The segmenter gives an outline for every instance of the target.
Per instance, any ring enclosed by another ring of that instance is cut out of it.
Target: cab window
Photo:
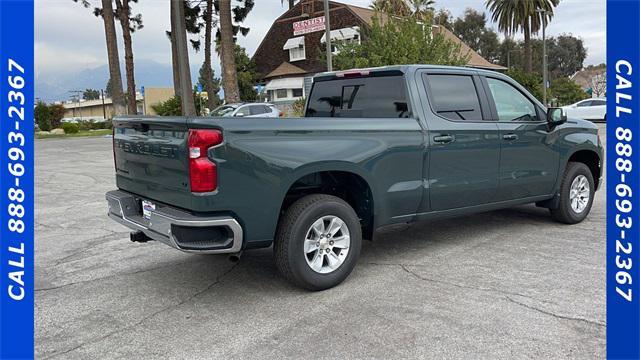
[[[478,121],[483,119],[480,103],[473,77],[468,75],[462,75],[434,74],[432,75],[424,75],[424,81],[426,85],[430,90],[431,105],[436,114],[449,120],[466,121]]]
[[[488,86],[494,101],[499,121],[503,122],[524,121],[539,121],[534,103],[530,100],[520,91],[510,84],[504,81],[492,78],[486,78]]]
[[[411,111],[406,93],[404,78],[400,76],[374,76],[349,79],[340,79],[314,82],[310,95],[305,117],[334,117],[357,118],[411,118]]]

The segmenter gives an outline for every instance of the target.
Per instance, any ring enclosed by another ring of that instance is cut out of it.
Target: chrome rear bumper
[[[194,253],[206,253],[213,254],[236,253],[242,250],[243,236],[243,231],[241,226],[234,218],[226,216],[214,217],[207,217],[195,216],[187,212],[168,206],[156,204],[156,210],[150,210],[150,215],[148,219],[143,217],[140,202],[141,198],[133,194],[118,190],[107,192],[106,197],[109,206],[108,217],[133,230],[140,231],[149,237],[179,250]]]

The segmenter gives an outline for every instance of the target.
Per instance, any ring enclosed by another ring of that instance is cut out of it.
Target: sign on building
[[[296,36],[314,32],[323,31],[325,30],[325,16],[320,16],[322,17],[318,17],[296,22],[293,23],[293,32],[294,36]]]

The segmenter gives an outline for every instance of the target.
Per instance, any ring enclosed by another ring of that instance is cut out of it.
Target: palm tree
[[[219,0],[220,45],[223,85],[225,96],[225,102],[230,103],[239,102],[240,100],[234,50],[234,32],[231,13],[231,4],[230,0]]]
[[[371,5],[371,8],[377,11],[399,16],[403,16],[402,17],[411,15],[412,13],[411,9],[405,0],[374,0]]]
[[[208,108],[211,110],[215,109],[217,101],[214,97],[215,93],[212,70],[212,63],[211,59],[212,51],[212,30],[214,25],[213,20],[213,0],[206,0],[206,9],[203,15],[205,23],[205,50],[204,69],[205,67],[204,86],[208,95]]]
[[[524,35],[524,41],[525,71],[532,72],[532,54],[531,35],[539,31],[544,23],[548,23],[553,17],[553,13],[554,7],[558,5],[560,0],[486,0],[486,6],[492,13],[492,20],[498,23],[498,28],[508,36],[512,35],[513,33],[522,31]]]
[[[172,34],[175,33],[175,43],[172,41],[172,47],[175,46],[177,61],[179,72],[178,76],[180,83],[180,88],[181,92],[175,95],[180,96],[182,105],[182,112],[184,116],[195,116],[196,112],[190,71],[189,66],[189,58],[187,42],[184,4],[184,0],[170,0],[173,19],[172,26],[173,24]]]
[[[142,28],[142,21],[140,13],[136,17],[131,17],[131,12],[130,1],[137,2],[137,0],[115,0],[116,6],[116,15],[121,25],[123,40],[124,40],[125,58],[125,67],[127,82],[127,94],[128,92],[127,103],[128,113],[133,115],[137,114],[136,91],[134,68],[134,61],[132,45],[132,39],[131,34],[137,30]]]
[[[435,11],[434,3],[435,5],[435,0],[407,0],[409,4],[412,9],[412,16],[416,17],[416,18],[421,20],[425,20],[430,17],[432,18]]]
[[[112,101],[114,105],[114,115],[118,116],[126,114],[125,100],[122,85],[122,80],[119,59],[118,49],[114,17],[114,13],[111,0],[102,0],[102,16],[104,21],[106,41],[108,57],[109,68],[111,87],[112,85],[111,93]]]
[[[104,23],[106,43],[108,59],[109,72],[108,91],[114,106],[114,116],[126,115],[126,110],[125,99],[122,86],[122,79],[119,58],[117,38],[115,26],[114,15],[112,0],[101,0],[102,8],[94,8],[93,12],[95,16],[102,17]],[[89,8],[92,4],[87,0],[72,0],[75,2],[80,2],[85,8]]]

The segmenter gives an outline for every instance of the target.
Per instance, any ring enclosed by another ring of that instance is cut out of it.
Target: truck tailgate
[[[137,118],[118,118],[114,120],[114,133],[113,146],[118,187],[126,191],[150,198],[160,198],[162,194],[172,194],[169,198],[174,198],[184,205],[190,194],[189,185],[189,168],[187,142],[188,132],[187,119],[183,118],[135,117]],[[162,196],[163,200],[167,200],[166,196]]]

